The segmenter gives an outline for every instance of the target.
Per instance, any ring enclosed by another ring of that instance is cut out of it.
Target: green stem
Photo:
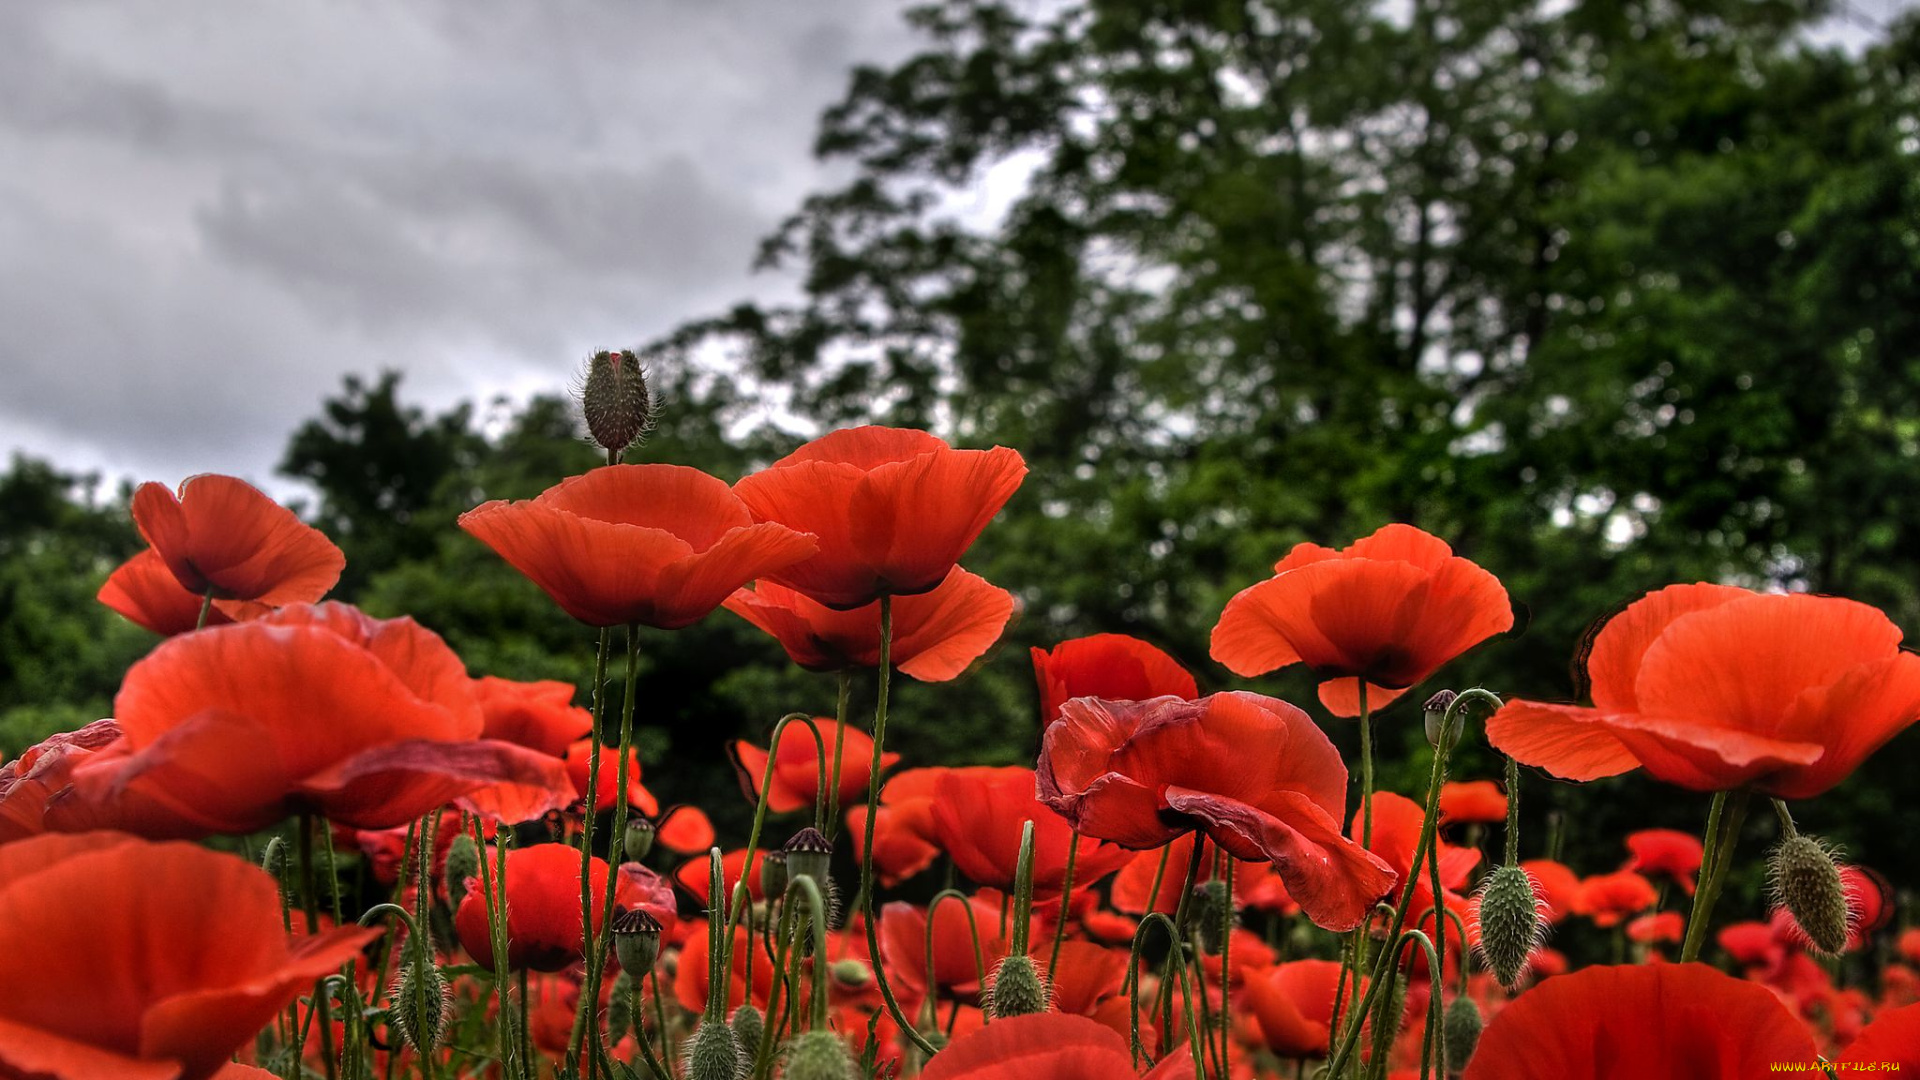
[[[611,627],[602,627],[599,634],[593,689],[592,721],[586,789],[584,795],[580,869],[580,898],[583,948],[594,940],[591,869],[594,827],[597,814],[598,782],[606,691],[606,673],[612,638]],[[585,1028],[583,1017],[594,1005],[583,992],[579,1012],[576,1016],[565,1059],[569,1067],[577,1067]]]
[[[1517,760],[1510,756],[1505,756],[1505,773],[1508,805],[1507,810],[1505,842],[1505,865],[1517,865],[1519,825],[1519,773]]]
[[[839,807],[845,732],[847,727],[851,688],[853,674],[851,670],[842,670],[838,675],[836,714],[837,723],[830,776],[831,787],[826,790],[827,804],[824,821],[816,826],[830,842],[836,838],[839,825]]]
[[[626,630],[627,660],[617,764],[615,812],[609,837],[609,855],[604,900],[597,934],[586,939],[586,978],[580,1004],[586,1035],[594,1052],[588,1057],[588,1080],[597,1077],[601,1043],[597,1007],[611,945],[610,921],[614,906],[620,866],[624,859],[624,832],[629,810],[629,774],[640,648],[638,624],[629,624]]]
[[[958,900],[967,920],[973,951],[976,982],[984,991],[986,984],[984,953],[974,910],[966,895],[954,889],[944,889],[929,901],[924,946],[927,963],[927,996],[930,1022],[938,1017],[934,1010],[938,996],[934,955],[934,937],[935,917],[940,904],[949,899]],[[983,1016],[983,1022],[990,1022],[990,1017]]]
[[[782,739],[789,724],[800,723],[806,726],[814,739],[817,757],[824,777],[824,744],[813,718],[803,713],[788,713],[777,722],[771,736],[767,763],[764,769],[741,875],[731,894],[731,899],[724,908],[726,919],[725,947],[730,950],[733,935],[750,904],[749,876],[759,854],[759,841],[763,831],[768,810],[767,805]],[[730,962],[725,969],[729,978],[731,970]],[[710,896],[710,908],[714,902]]]
[[[1034,823],[1031,818],[1023,823],[1020,844],[1018,849],[1014,887],[1014,916],[1009,955],[1025,955],[1028,951],[1031,926],[1031,914],[1033,887]],[[1062,922],[1065,914],[1063,906]]]
[[[1057,967],[1065,936],[1077,861],[1077,851],[1080,835],[1077,830],[1071,832],[1061,895],[1061,905],[1056,927],[1047,970],[1049,980],[1053,979],[1053,973]]]
[[[1221,1036],[1220,1059],[1223,1078],[1227,1075],[1228,1064],[1230,1058],[1232,1022],[1231,1003],[1231,944],[1234,927],[1234,884],[1235,860],[1227,854],[1224,860],[1224,877],[1228,909],[1225,918],[1225,932],[1222,937],[1221,970]]]
[[[317,936],[319,932],[319,917],[317,887],[313,856],[314,832],[319,818],[311,813],[304,813],[300,816],[298,850],[306,923],[309,936]],[[336,1073],[332,1041],[332,1029],[329,991],[317,980],[313,992],[314,1008],[316,1012],[325,1074],[329,1080],[334,1080]]]
[[[1696,891],[1689,917],[1681,955],[1681,963],[1695,961],[1704,946],[1713,909],[1723,888],[1746,811],[1749,793],[1744,789],[1732,793],[1716,792],[1710,811],[1704,847],[1702,878]]]
[[[196,623],[195,630],[204,629],[210,617],[214,594],[213,586],[209,585],[206,592],[203,596]]]

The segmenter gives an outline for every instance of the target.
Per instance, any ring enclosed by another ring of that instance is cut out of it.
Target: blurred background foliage
[[[901,688],[896,743],[908,764],[1032,761],[1039,735],[1028,648],[1099,630],[1132,633],[1169,648],[1213,690],[1239,685],[1207,658],[1207,635],[1227,599],[1302,540],[1340,546],[1390,520],[1417,523],[1503,578],[1519,624],[1383,714],[1387,785],[1415,793],[1424,781],[1418,701],[1441,684],[1564,701],[1580,696],[1568,663],[1589,623],[1656,586],[1704,579],[1841,594],[1879,606],[1910,632],[1920,631],[1920,220],[1920,23],[1900,21],[1862,52],[1810,47],[1805,32],[1829,7],[1786,0],[1601,0],[1545,5],[1517,0],[1080,0],[1037,19],[1018,4],[954,0],[911,9],[925,49],[892,69],[861,68],[820,124],[817,153],[844,163],[844,185],[815,194],[766,241],[759,258],[802,276],[799,299],[700,319],[648,347],[662,424],[633,460],[671,460],[732,479],[788,451],[805,432],[870,420],[932,428],[961,445],[1017,447],[1033,472],[966,562],[1022,599],[1023,612],[998,649],[955,685]],[[292,437],[278,471],[318,493],[306,510],[349,554],[338,596],[383,615],[409,614],[446,635],[477,673],[586,682],[593,637],[453,523],[485,498],[523,498],[591,465],[555,360],[555,397],[431,414],[407,403],[398,374],[351,381]],[[121,671],[153,641],[91,601],[100,580],[137,546],[121,492],[19,457],[0,481],[0,755],[107,711]],[[762,736],[783,711],[833,708],[833,678],[794,671],[771,642],[724,612],[687,631],[648,636],[641,686],[649,784],[667,801],[700,800],[725,824],[746,814],[721,761],[725,739]],[[1584,873],[1617,867],[1626,831],[1660,824],[1698,832],[1708,800],[1631,777],[1579,787],[1534,776],[1526,786],[1524,857],[1555,850]],[[1799,817],[1899,883],[1920,882],[1920,807],[1905,797],[1920,765],[1920,736],[1909,732]],[[1306,675],[1290,671],[1252,684],[1318,710]],[[1758,911],[1756,876],[1722,912]],[[987,179],[1018,198],[980,214]],[[1746,843],[1755,856],[1773,826],[1755,814]],[[1498,774],[1482,749],[1461,778]]]

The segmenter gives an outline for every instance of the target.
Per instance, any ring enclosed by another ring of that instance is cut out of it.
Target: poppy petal
[[[1345,718],[1357,718],[1362,712],[1359,699],[1359,687],[1362,680],[1355,677],[1326,680],[1318,685],[1318,698],[1333,716]],[[1368,683],[1367,708],[1368,712],[1375,712],[1403,696],[1409,689],[1391,689]]]
[[[1786,767],[1811,765],[1822,757],[1826,749],[1817,743],[1780,739],[1719,724],[1643,715],[1610,715],[1602,722],[1656,779],[1698,791],[1717,791],[1739,787]]]
[[[1621,774],[1640,766],[1640,761],[1607,726],[1608,713],[1596,709],[1516,700],[1507,702],[1486,724],[1488,743],[1521,763],[1541,768],[1561,779],[1587,781]]]
[[[1884,1010],[1855,1038],[1837,1060],[1844,1064],[1876,1065],[1878,1071],[1887,1072],[1920,1068],[1920,1003]],[[1897,1067],[1889,1068],[1887,1063],[1892,1063]]]
[[[1854,667],[1829,686],[1809,688],[1793,703],[1780,734],[1825,744],[1825,754],[1810,766],[1788,770],[1764,783],[1764,792],[1785,799],[1811,798],[1840,783],[1871,754],[1920,718],[1920,656],[1904,652]]]
[[[467,809],[504,823],[526,822],[569,804],[572,785],[563,761],[511,743],[489,740],[454,742],[407,740],[374,747],[303,779],[297,789],[323,809],[331,821],[357,828],[376,829],[398,827],[446,803],[479,793],[479,799],[465,800]]]
[[[1594,707],[1608,711],[1631,712],[1639,710],[1634,687],[1646,652],[1674,620],[1682,616],[1754,595],[1748,590],[1730,586],[1702,583],[1670,586],[1647,594],[1605,622],[1594,636],[1584,666]]]
[[[984,451],[952,450],[881,465],[869,471],[854,491],[851,507],[853,549],[871,565],[887,568],[886,587],[904,596],[928,591],[935,588],[1022,483],[1027,471],[1021,456],[1011,449],[997,447]],[[966,498],[956,499],[955,492],[966,492]]]

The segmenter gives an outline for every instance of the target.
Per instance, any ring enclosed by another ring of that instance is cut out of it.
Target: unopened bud
[[[656,835],[656,828],[653,822],[645,816],[636,816],[629,819],[624,829],[622,847],[624,860],[637,862],[644,859],[651,852]]]
[[[457,909],[467,892],[467,881],[480,875],[480,855],[477,847],[471,836],[464,832],[457,835],[450,845],[443,869],[443,879],[450,905]]]
[[[812,1030],[789,1039],[783,1048],[784,1069],[782,1073],[784,1080],[854,1080],[855,1066],[844,1042],[830,1030]]]
[[[1483,1018],[1477,1004],[1468,996],[1462,995],[1455,998],[1444,1013],[1443,1026],[1446,1055],[1446,1072],[1451,1075],[1458,1075],[1464,1072],[1475,1050],[1484,1026]]]
[[[646,434],[654,421],[654,406],[643,368],[637,356],[627,350],[612,352],[601,350],[589,358],[580,393],[585,419],[593,441],[609,451],[622,451]]]
[[[872,969],[863,961],[852,958],[845,958],[833,963],[830,969],[831,978],[842,985],[851,988],[859,988],[868,985],[873,979]]]
[[[1031,957],[1023,954],[1013,954],[1003,959],[996,969],[989,992],[988,1014],[995,1019],[1040,1013],[1047,1011],[1050,998],[1048,986]]]
[[[1488,874],[1482,885],[1477,910],[1481,954],[1500,985],[1512,989],[1528,968],[1528,959],[1540,942],[1543,929],[1535,888],[1526,871],[1515,865],[1503,865]]]
[[[1224,881],[1212,879],[1194,887],[1191,902],[1190,915],[1202,948],[1209,955],[1218,955],[1235,922],[1234,904]]]
[[[688,1041],[686,1055],[688,1080],[737,1080],[747,1067],[746,1056],[731,1028],[714,1015],[704,1017]]]
[[[750,1001],[736,1008],[730,1020],[730,1025],[737,1041],[747,1055],[752,1055],[761,1042],[764,1029],[764,1016]]]
[[[786,851],[770,850],[763,855],[761,866],[761,892],[769,898],[778,898],[784,896],[789,880],[789,866]]]
[[[632,1008],[634,992],[633,976],[623,969],[613,983],[605,1016],[606,1028],[609,1042],[616,1044],[626,1035],[633,1022]]]
[[[656,918],[644,909],[634,908],[618,912],[611,924],[616,955],[623,970],[638,977],[651,970],[659,955],[663,928]]]
[[[785,845],[786,867],[790,879],[811,878],[825,896],[829,888],[829,870],[833,847],[823,834],[810,826],[798,831]]]
[[[405,1043],[420,1055],[432,1052],[443,1036],[451,1010],[451,993],[449,985],[433,961],[431,949],[410,937],[404,948],[404,957],[392,992],[391,1025]]]
[[[1769,879],[1776,900],[1785,907],[1815,950],[1831,955],[1844,952],[1849,934],[1849,915],[1844,888],[1832,849],[1817,838],[1797,834],[1785,838],[1772,852],[1769,862]]]

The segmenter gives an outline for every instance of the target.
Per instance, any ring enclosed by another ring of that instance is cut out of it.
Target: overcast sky
[[[781,292],[785,282],[747,271],[757,239],[829,176],[809,155],[818,112],[840,96],[853,63],[895,60],[913,46],[893,0],[581,0],[541,5],[465,0],[198,1],[0,0],[0,438],[0,450],[25,450],[71,467],[173,483],[196,471],[233,472],[267,484],[288,435],[349,372],[405,369],[407,396],[433,405],[561,389],[587,350],[637,342],[741,298]],[[1868,19],[1892,11],[1903,0],[1851,0]]]

